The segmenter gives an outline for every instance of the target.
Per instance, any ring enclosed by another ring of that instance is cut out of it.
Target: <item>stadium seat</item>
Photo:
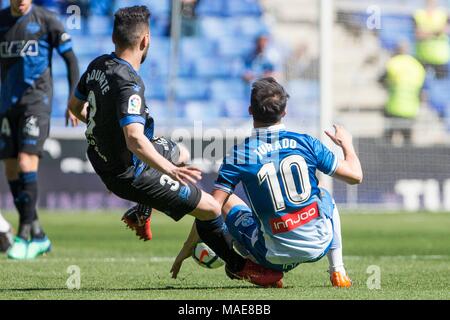
[[[107,16],[94,16],[96,15],[89,17],[88,22],[89,34],[92,35],[111,35],[111,31],[112,29],[113,23],[111,18]]]
[[[210,120],[219,118],[223,116],[223,111],[220,103],[209,102],[199,101],[191,101],[187,102],[184,108],[184,117],[188,120],[193,120],[191,121],[200,120]]]
[[[196,14],[201,17],[202,16],[221,16],[225,15],[225,10],[226,10],[225,6],[226,0],[209,0],[205,1],[200,1],[196,9]]]
[[[255,38],[262,33],[268,33],[268,28],[259,17],[249,16],[251,17],[244,17],[230,18],[228,23],[230,24],[232,29],[232,33],[236,36],[242,37],[242,36],[250,38]]]
[[[186,59],[197,59],[201,57],[209,57],[217,55],[217,45],[216,41],[211,39],[200,37],[188,37],[186,38],[182,38],[181,43],[181,49],[180,47],[182,57]]]
[[[223,19],[214,17],[207,17],[199,19],[200,33],[203,36],[212,39],[219,39],[224,37],[233,35],[233,30],[231,24],[229,24],[227,19]]]
[[[446,114],[450,107],[450,82],[449,78],[444,80],[438,80],[430,81],[428,87],[429,87],[428,91],[429,101],[432,108],[443,118]]]
[[[246,100],[246,83],[241,80],[214,80],[211,85],[211,99],[218,101],[226,101],[231,99],[240,100]]]
[[[146,81],[144,80],[146,88],[146,93],[150,99],[159,100],[163,100],[167,99],[168,92],[166,91],[168,90],[167,85],[167,79],[162,77],[160,78],[156,77],[150,81]]]
[[[189,79],[178,79],[176,86],[176,96],[177,100],[181,101],[196,100],[206,100],[209,95],[209,89],[208,82],[200,80],[193,78]]]
[[[212,78],[223,77],[230,77],[232,74],[232,66],[230,62],[225,60],[221,60],[216,58],[202,58],[196,60],[195,65],[195,75],[198,77]]]
[[[229,0],[227,1],[226,10],[226,14],[229,16],[237,16],[241,15],[246,16],[252,15],[256,16],[260,16],[262,13],[261,6],[260,8],[259,0]]]
[[[254,39],[250,38],[240,37],[224,37],[219,40],[219,54],[224,57],[239,57],[243,58],[247,56],[251,53],[254,48],[255,44]]]
[[[244,118],[250,118],[249,111],[248,113],[248,108],[250,104],[249,100],[238,100],[232,99],[224,102],[224,108],[225,116],[229,118],[235,118],[239,119]]]
[[[407,41],[411,44],[415,43],[415,39],[414,24],[412,19],[410,16],[394,15],[385,15],[381,20],[381,28],[379,31],[380,40],[383,47],[391,51],[394,51],[399,43],[403,41]]]

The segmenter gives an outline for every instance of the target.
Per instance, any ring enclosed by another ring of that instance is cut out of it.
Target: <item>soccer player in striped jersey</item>
[[[360,163],[353,146],[351,136],[342,126],[335,126],[336,133],[326,132],[330,139],[344,151],[345,160],[340,160],[317,139],[308,135],[288,131],[281,122],[286,113],[286,107],[289,96],[281,85],[272,78],[264,78],[253,83],[250,112],[254,120],[254,129],[252,135],[241,144],[234,147],[232,151],[225,159],[220,169],[213,196],[222,206],[227,226],[235,241],[235,245],[243,255],[270,269],[287,272],[304,263],[315,262],[327,255],[330,264],[329,271],[332,285],[336,287],[351,287],[351,281],[344,269],[339,212],[332,197],[327,191],[319,186],[319,181],[316,175],[317,170],[351,184],[361,184],[363,175]],[[233,194],[235,187],[241,182],[250,202],[250,207]],[[195,236],[191,236],[176,262],[180,265],[182,254],[196,241]],[[235,278],[232,273],[228,272],[229,276]]]

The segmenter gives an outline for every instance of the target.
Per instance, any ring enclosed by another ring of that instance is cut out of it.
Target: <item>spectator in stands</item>
[[[257,37],[254,50],[245,60],[245,71],[243,75],[243,79],[247,82],[252,82],[256,79],[260,78],[269,77],[280,78],[281,76],[280,56],[277,50],[271,45],[269,35],[264,33]]]
[[[185,37],[191,37],[197,35],[197,27],[196,8],[198,4],[199,0],[182,0],[181,17],[182,17],[181,26],[181,35]]]
[[[435,74],[438,79],[446,78],[448,74],[448,66],[450,59],[450,50],[448,33],[449,19],[446,9],[438,7],[437,0],[427,0],[426,8],[417,10],[414,16],[417,43],[416,52],[417,57],[425,67],[434,70]]]
[[[420,62],[415,58],[409,54],[409,44],[406,42],[400,42],[397,47],[396,52],[392,58],[387,63],[385,73],[380,80],[388,90],[389,94],[388,100],[385,109],[386,122],[385,137],[390,143],[395,143],[395,139],[398,134],[402,136],[404,144],[410,144],[412,140],[412,128],[419,111],[421,103],[422,89],[425,81],[426,71]]]
[[[191,37],[197,35],[197,22],[196,9],[198,4],[200,0],[181,0],[181,37]],[[171,25],[168,26],[167,36],[170,36],[171,32]],[[172,14],[172,0],[170,3],[170,17]]]

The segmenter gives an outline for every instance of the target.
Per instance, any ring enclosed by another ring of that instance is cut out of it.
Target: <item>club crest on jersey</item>
[[[33,137],[39,137],[40,133],[40,129],[38,125],[38,121],[37,117],[32,116],[32,117],[27,118],[25,125],[23,129],[24,134]]]
[[[129,98],[128,109],[128,113],[131,114],[140,114],[141,112],[142,100],[140,96],[138,95],[133,95]]]
[[[26,29],[30,34],[34,34],[38,33],[41,29],[41,27],[38,23],[34,22],[30,22],[27,26]]]

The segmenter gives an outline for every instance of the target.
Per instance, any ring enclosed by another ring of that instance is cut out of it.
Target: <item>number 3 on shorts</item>
[[[173,179],[166,175],[162,175],[160,179],[160,183],[163,187],[164,186],[168,184],[170,186],[170,190],[172,191],[176,191],[179,189],[180,185],[180,183],[176,181],[173,180]]]

